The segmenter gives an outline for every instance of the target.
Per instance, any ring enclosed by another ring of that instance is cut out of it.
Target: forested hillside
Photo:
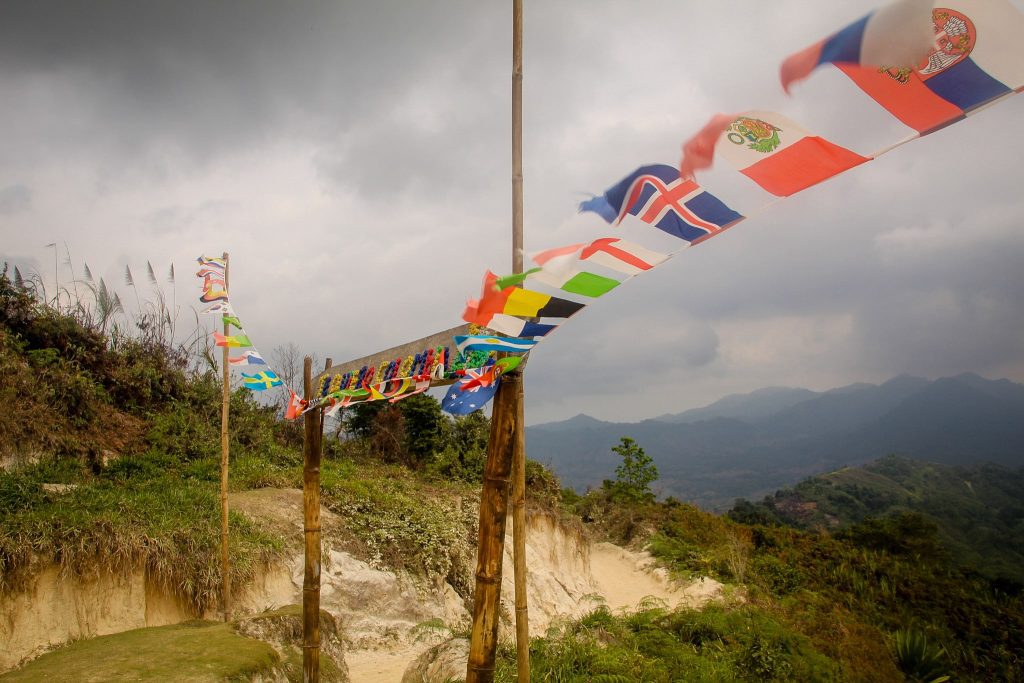
[[[790,488],[783,489],[757,503],[739,500],[729,514],[734,519],[759,523],[777,523],[808,529],[843,529],[871,518],[880,518],[908,512],[919,513],[936,525],[939,537],[953,562],[976,570],[993,578],[1009,578],[1024,584],[1024,470],[989,464],[955,467],[894,456],[890,456],[857,468],[846,468],[827,474],[809,478]]]

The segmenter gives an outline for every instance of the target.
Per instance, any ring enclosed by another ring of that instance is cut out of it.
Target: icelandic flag
[[[784,90],[788,93],[792,83],[806,78],[818,66],[829,63],[861,66],[871,68],[911,68],[920,63],[932,47],[934,38],[931,30],[932,0],[900,0],[870,13],[831,36],[787,58],[780,67],[780,78]]]
[[[931,24],[934,42],[930,52],[912,68],[869,68],[855,64],[837,63],[837,67],[869,96],[904,124],[924,135],[956,122],[987,104],[1024,88],[1024,16],[1005,0],[956,0],[954,8],[937,7],[932,11]]]
[[[637,216],[641,220],[688,242],[695,243],[731,226],[745,218],[691,180],[682,180],[678,170],[666,164],[655,164],[639,168],[604,193],[603,197],[584,202],[580,207],[581,211],[594,211],[606,219],[613,213],[615,222],[621,222],[627,213]]]
[[[500,382],[499,378],[495,375],[493,366],[483,368],[467,369],[464,377],[450,387],[442,402],[441,408],[452,415],[467,415],[484,407],[493,397]],[[488,375],[494,378],[492,382],[487,380]]]

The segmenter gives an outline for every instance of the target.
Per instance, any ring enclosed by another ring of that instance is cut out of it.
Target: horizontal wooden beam
[[[319,386],[321,381],[325,376],[330,377],[347,373],[358,373],[363,366],[376,369],[381,363],[418,355],[428,349],[435,349],[439,347],[449,347],[452,360],[458,355],[454,340],[455,335],[466,335],[471,334],[469,324],[463,324],[428,336],[363,357],[332,366],[319,375],[313,383],[314,387]],[[442,386],[452,384],[454,379],[432,381],[431,386]]]

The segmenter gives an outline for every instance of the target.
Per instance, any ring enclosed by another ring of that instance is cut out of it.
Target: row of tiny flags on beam
[[[596,213],[608,223],[618,225],[629,215],[678,239],[679,247],[665,254],[612,236],[533,253],[534,267],[523,273],[501,277],[487,270],[479,299],[468,300],[462,319],[530,345],[527,350],[587,305],[633,277],[649,271],[684,250],[722,233],[777,200],[794,194],[967,117],[1024,89],[1024,17],[1005,0],[959,0],[956,9],[934,7],[925,0],[902,0],[874,12],[784,61],[779,73],[785,91],[823,64],[833,64],[881,107],[911,131],[908,136],[873,154],[862,155],[817,136],[779,113],[752,111],[741,114],[716,114],[696,135],[684,142],[680,168],[658,163],[639,167],[603,193],[581,203],[578,211]],[[717,153],[766,193],[762,204],[740,213],[696,183],[695,172],[711,167]],[[526,288],[526,284],[557,290],[557,295]]]
[[[387,399],[393,402],[424,392],[436,380],[457,379],[441,405],[453,414],[466,414],[483,406],[493,394],[502,373],[515,369],[523,358],[518,355],[497,359],[497,353],[524,354],[535,344],[532,340],[506,339],[488,333],[455,336],[456,355],[446,346],[428,349],[414,356],[382,362],[377,368],[363,367],[359,372],[322,378],[312,400],[303,400],[290,386],[286,419],[294,419],[313,408],[324,407],[329,415],[355,403]],[[227,357],[230,367],[262,366],[257,373],[241,373],[244,388],[261,391],[285,385],[283,380],[270,367],[254,346],[230,302],[226,282],[227,260],[217,257],[199,256],[197,276],[202,279],[202,293],[198,300],[208,305],[204,313],[219,314],[228,330],[237,330],[235,334],[212,333],[216,346],[243,350],[239,355]]]

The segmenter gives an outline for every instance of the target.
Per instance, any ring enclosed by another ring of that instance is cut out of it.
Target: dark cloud
[[[44,243],[67,241],[74,256],[118,283],[126,263],[136,267],[151,258],[186,266],[199,251],[231,251],[240,310],[263,350],[292,341],[322,357],[355,357],[456,324],[465,298],[477,294],[483,269],[507,269],[510,179],[510,4],[470,2],[125,2],[14,1],[0,4],[0,84],[11,107],[0,108],[0,231],[5,255],[41,252]],[[687,252],[598,302],[543,343],[531,362],[529,417],[551,419],[586,411],[605,417],[650,415],[709,402],[724,394],[770,384],[805,384],[817,388],[911,371],[932,376],[968,371],[1024,377],[1019,348],[1024,329],[1019,159],[1024,146],[1014,135],[1022,104],[1018,97],[759,213],[716,239]],[[524,133],[527,248],[539,249],[611,233],[658,247],[671,243],[647,229],[610,228],[594,217],[573,215],[582,192],[600,192],[641,163],[676,161],[681,141],[716,111],[775,108],[862,152],[899,136],[886,114],[849,108],[850,83],[823,70],[785,98],[775,79],[779,59],[871,9],[871,0],[815,8],[790,0],[753,13],[745,0],[703,3],[645,2],[529,3],[526,8]],[[721,168],[706,176],[709,188],[724,192],[746,180]]]

